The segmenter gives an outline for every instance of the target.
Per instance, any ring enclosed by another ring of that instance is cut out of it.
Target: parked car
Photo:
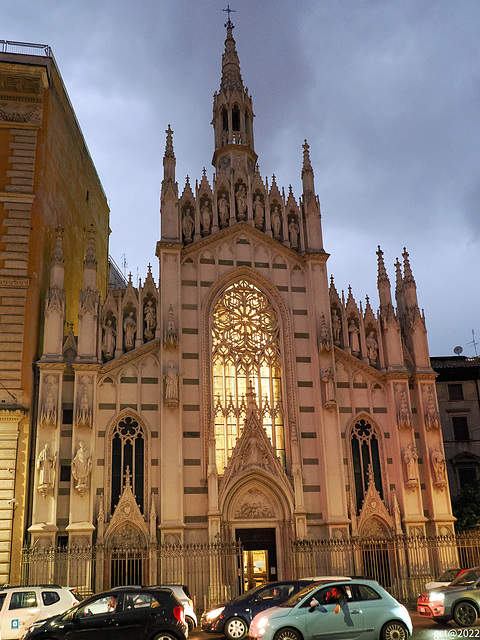
[[[201,629],[206,632],[222,634],[226,636],[228,640],[242,640],[247,634],[250,623],[254,616],[258,613],[283,602],[306,586],[312,583],[311,579],[271,582],[253,588],[232,600],[205,611],[201,618]]]
[[[453,619],[460,627],[470,627],[477,623],[480,612],[480,567],[476,567],[461,572],[450,584],[436,589],[432,589],[420,594],[417,603],[417,610],[420,616],[429,618],[439,623],[444,623]]]
[[[41,621],[34,622],[27,631],[24,640],[47,638],[51,640],[103,640],[113,640],[123,638],[141,638],[169,640],[186,640],[188,633],[183,607],[171,590],[156,588],[127,588],[123,589],[114,589],[91,597],[60,615]]]
[[[37,620],[46,618],[64,612],[81,601],[74,588],[63,587],[56,585],[38,585],[40,586],[6,587],[0,589],[0,637],[4,640],[11,640],[22,638],[27,626]]]
[[[172,590],[174,594],[184,607],[185,617],[189,630],[190,631],[196,627],[198,623],[197,617],[194,609],[194,605],[188,586],[184,585],[162,585],[162,588],[167,588]]]
[[[249,636],[254,639],[271,640],[302,640],[302,638],[341,638],[347,640],[360,637],[365,640],[406,640],[412,633],[413,629],[410,616],[406,608],[396,600],[374,580],[361,579],[353,579],[347,582],[313,583],[302,590],[280,605],[256,615],[250,625]]]
[[[430,582],[425,585],[425,589],[432,589],[441,587],[446,586],[452,582],[460,573],[467,569],[455,568],[453,569],[448,569],[437,578],[437,580]]]

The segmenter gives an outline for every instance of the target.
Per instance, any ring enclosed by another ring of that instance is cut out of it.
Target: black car
[[[228,640],[242,640],[247,634],[251,621],[256,614],[271,607],[277,606],[312,582],[311,579],[277,582],[271,582],[254,588],[242,594],[233,600],[205,611],[201,618],[201,627],[202,631],[221,634],[225,635]]]
[[[183,606],[169,589],[127,587],[122,589],[116,589],[92,596],[64,613],[45,620],[33,623],[24,637],[25,640],[35,639],[56,640],[124,640],[134,638],[141,638],[147,640],[186,640],[188,635]]]

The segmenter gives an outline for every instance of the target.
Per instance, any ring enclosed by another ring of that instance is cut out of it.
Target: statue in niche
[[[406,468],[407,484],[418,484],[418,453],[416,447],[410,442],[404,450],[404,460]]]
[[[218,208],[220,224],[220,228],[224,228],[228,226],[229,210],[229,204],[227,199],[225,193],[222,193],[218,201]]]
[[[335,404],[335,395],[334,380],[334,376],[330,367],[327,367],[323,372],[321,379],[325,386],[325,405],[327,408]]]
[[[38,489],[45,497],[53,488],[54,476],[55,457],[51,450],[51,445],[48,441],[37,457],[37,469],[39,470]]]
[[[351,318],[349,324],[348,328],[349,336],[349,341],[352,355],[356,357],[360,354],[359,334],[360,332],[353,318]]]
[[[176,330],[175,325],[173,314],[173,310],[172,305],[170,305],[168,313],[167,325],[164,340],[164,348],[176,348],[178,345],[178,338]]]
[[[156,326],[156,312],[155,307],[151,299],[147,303],[144,307],[144,313],[145,327],[144,336],[146,340],[150,340],[154,337],[154,333]]]
[[[397,384],[397,390],[399,390],[399,401],[397,416],[399,427],[412,428],[412,419],[410,411],[408,406],[406,393],[403,387]]]
[[[262,230],[264,222],[264,207],[262,203],[259,195],[256,195],[254,203],[254,222],[256,228]]]
[[[104,354],[105,359],[109,360],[113,358],[115,349],[115,339],[116,333],[115,329],[113,325],[112,319],[108,318],[102,325],[104,331],[102,343],[102,350]]]
[[[133,312],[129,312],[124,321],[123,329],[124,327],[125,347],[126,350],[132,350],[134,347],[135,334],[137,325],[133,316]]]
[[[165,401],[168,407],[172,409],[178,404],[178,373],[174,361],[170,360],[164,374],[165,388]]]
[[[246,190],[244,184],[240,183],[237,189],[236,194],[237,212],[237,216],[238,220],[245,220],[246,216],[246,207],[247,209],[246,200]]]
[[[321,322],[320,337],[319,335],[320,341],[320,351],[329,351],[331,347],[331,340],[329,331],[326,322],[324,314],[322,312]]]
[[[73,459],[71,465],[72,474],[76,482],[75,489],[81,494],[85,493],[89,487],[89,478],[92,468],[92,459],[86,447],[86,443],[83,440],[79,442],[79,447],[74,458]]]
[[[212,216],[210,208],[207,202],[205,202],[201,210],[202,235],[205,236],[210,234]]]
[[[80,398],[79,405],[77,409],[76,421],[78,426],[91,426],[91,410],[88,389],[88,385],[92,383],[89,378],[83,377],[80,379],[82,390],[80,394]]]
[[[434,474],[434,478],[435,484],[440,485],[444,485],[446,482],[446,462],[445,457],[442,451],[439,443],[437,443],[432,450],[431,455],[431,462]]]
[[[367,352],[370,363],[372,365],[376,364],[377,360],[378,352],[378,344],[376,340],[374,331],[370,331],[366,339]]]
[[[440,422],[438,414],[436,407],[435,398],[431,387],[428,387],[426,394],[426,400],[425,421],[427,430],[434,429],[440,429]]]
[[[293,216],[290,220],[288,228],[289,232],[290,244],[292,248],[298,248],[298,244],[299,228],[296,222],[294,217]]]
[[[275,239],[280,239],[281,221],[281,217],[278,205],[275,205],[271,214],[271,221],[273,234]]]
[[[341,342],[341,335],[342,325],[341,320],[337,313],[337,309],[333,309],[332,316],[332,327],[334,339],[334,344],[338,346]]]
[[[50,375],[45,378],[45,393],[41,416],[41,423],[45,426],[55,426],[57,418],[57,403],[56,399],[58,382],[55,376]]]
[[[194,229],[194,220],[191,214],[191,209],[187,208],[184,213],[182,219],[182,229],[184,237],[186,243],[192,243],[192,236]]]

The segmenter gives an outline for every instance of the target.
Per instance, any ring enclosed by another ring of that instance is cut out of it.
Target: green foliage
[[[461,531],[472,528],[474,526],[480,524],[480,479],[475,480],[477,481],[463,487],[456,497],[452,499],[453,514],[457,519],[455,526],[456,530]]]

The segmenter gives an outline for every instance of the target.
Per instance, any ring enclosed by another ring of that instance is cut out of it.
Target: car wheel
[[[303,640],[299,632],[292,628],[284,628],[277,632],[274,637],[274,640]]]
[[[408,637],[408,630],[402,622],[395,620],[387,623],[382,629],[380,636],[382,640],[406,640]]]
[[[462,627],[466,627],[473,626],[477,619],[477,611],[474,605],[468,602],[460,602],[455,605],[453,612],[453,619],[458,625]]]
[[[176,636],[168,632],[163,632],[154,636],[153,640],[177,640]]]
[[[195,623],[193,619],[191,617],[187,616],[186,619],[186,624],[187,622],[189,632],[193,631],[193,630],[195,627]]]
[[[224,630],[224,635],[230,640],[242,640],[246,635],[248,630],[248,626],[246,622],[241,618],[237,617],[232,617],[225,623]]]

